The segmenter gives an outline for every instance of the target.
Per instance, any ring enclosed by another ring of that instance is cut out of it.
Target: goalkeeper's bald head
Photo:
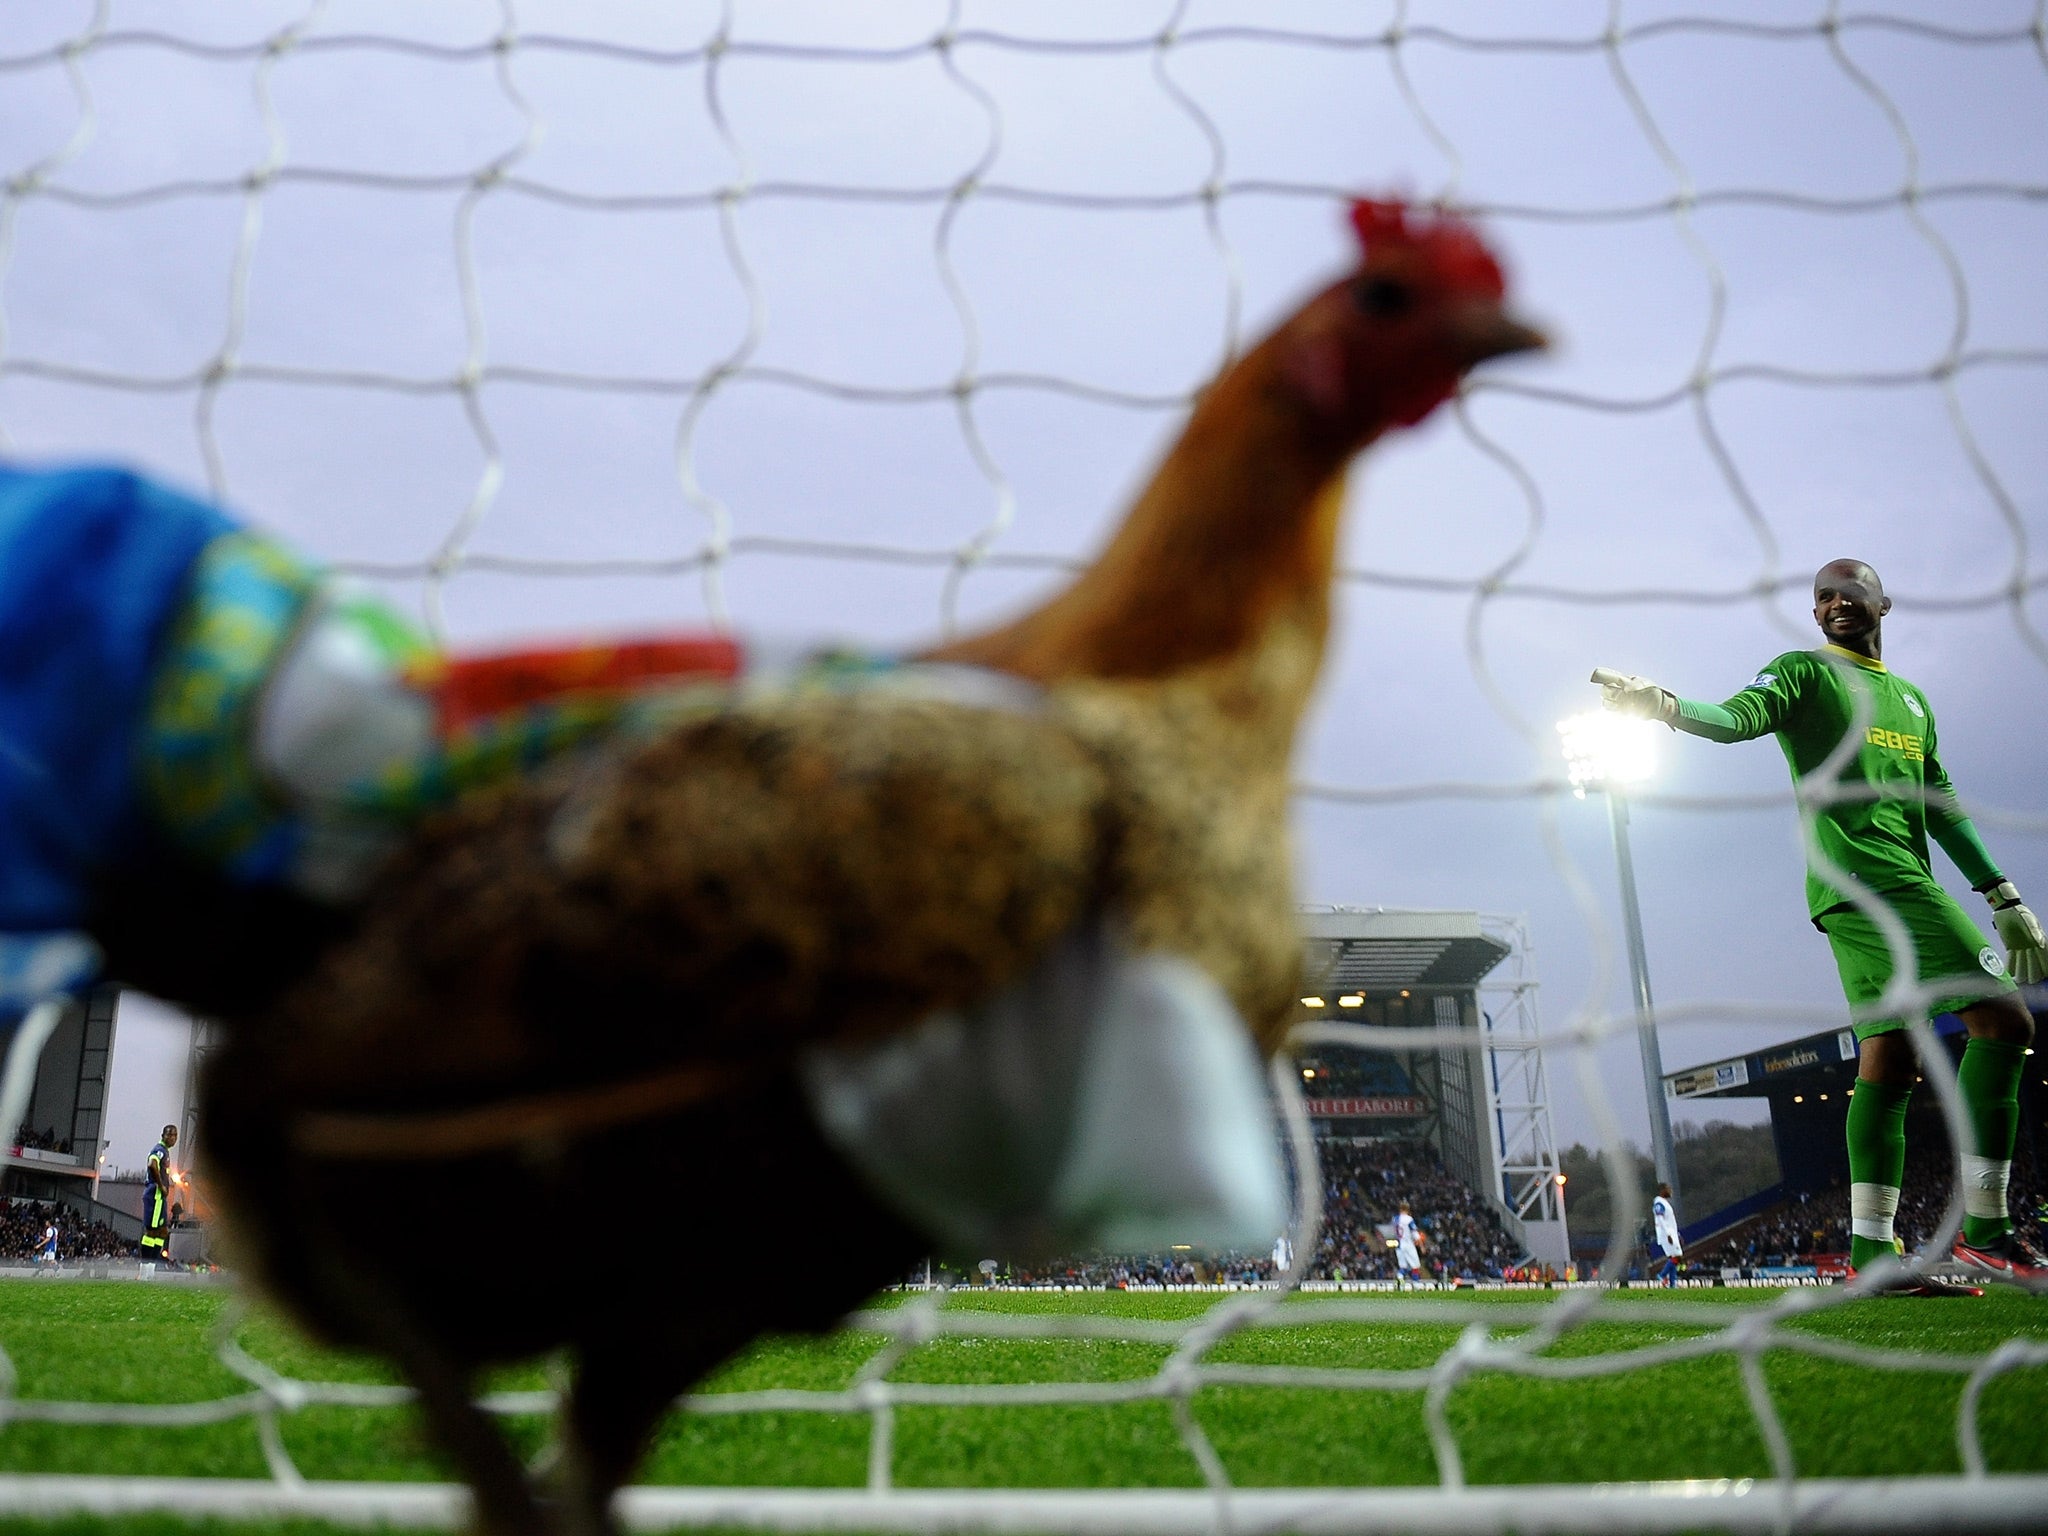
[[[1830,643],[1874,658],[1878,655],[1881,620],[1893,606],[1876,571],[1865,561],[1838,558],[1821,567],[1814,579],[1814,619]]]
[[[1879,598],[1884,596],[1881,579],[1873,567],[1866,562],[1851,558],[1843,558],[1830,561],[1821,567],[1814,577],[1814,590],[1817,598],[1824,587],[1845,584],[1855,586]]]

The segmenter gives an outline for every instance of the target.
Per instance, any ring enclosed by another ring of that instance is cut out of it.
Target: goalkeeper
[[[1893,955],[1869,908],[1881,902],[1904,926],[1913,951],[1914,981],[1933,988],[1925,1013],[1956,1012],[1969,1034],[1957,1075],[1968,1118],[1969,1142],[1961,1158],[1966,1214],[1951,1257],[1968,1268],[2035,1285],[2048,1283],[2044,1260],[2008,1217],[2007,1191],[2018,1120],[2018,1083],[2034,1025],[2014,986],[2048,977],[2043,929],[1964,815],[1938,756],[1936,721],[1925,695],[1881,660],[1881,623],[1892,606],[1875,571],[1862,562],[1838,559],[1816,574],[1813,612],[1827,644],[1780,655],[1723,705],[1682,699],[1644,678],[1596,671],[1608,707],[1721,743],[1776,734],[1810,825],[1806,887],[1810,917],[1831,943],[1860,1043],[1858,1077],[1846,1121],[1851,1188],[1851,1263],[1858,1268],[1895,1251],[1893,1227],[1904,1167],[1906,1108],[1918,1071],[1905,1016],[1869,1016],[1894,981]],[[1939,883],[1929,863],[1930,834],[1989,905],[2011,969]],[[1902,1279],[1894,1289],[1923,1296],[1970,1293],[1929,1279]],[[1829,761],[1853,730],[1858,738],[1841,762]]]

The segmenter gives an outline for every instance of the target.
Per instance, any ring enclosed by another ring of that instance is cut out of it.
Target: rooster
[[[1478,362],[1544,344],[1504,310],[1501,269],[1462,223],[1365,201],[1352,209],[1362,258],[1215,380],[1108,547],[1068,588],[1014,622],[889,664],[852,662],[656,703],[647,731],[460,802],[421,824],[348,919],[261,929],[259,983],[215,1002],[229,1028],[203,1083],[210,1168],[248,1268],[321,1336],[386,1352],[416,1385],[430,1429],[476,1491],[481,1522],[493,1532],[608,1531],[610,1501],[676,1396],[766,1330],[824,1329],[939,1243],[1050,1244],[1119,1234],[1120,1203],[1145,1202],[1130,1146],[1068,1156],[1038,1135],[1041,1109],[1065,1140],[1116,1139],[1118,1116],[1205,1050],[1220,1066],[1221,1100],[1194,1090],[1191,1146],[1209,1140],[1203,1105],[1226,1101],[1251,1159],[1272,1156],[1270,1122],[1244,1116],[1234,1057],[1277,1050],[1295,1004],[1300,956],[1288,848],[1289,757],[1324,652],[1347,463],[1384,432],[1422,420]],[[573,1366],[558,1463],[536,1487],[470,1401],[481,1368],[554,1349]],[[526,1261],[537,1234],[641,1228],[653,1214],[673,1257],[641,1274]],[[1014,1048],[1033,1079],[1007,1154],[972,1168],[982,1108],[1024,1092],[995,1060]],[[1214,1159],[1210,1209],[1272,1220],[1271,1191],[1230,1156]],[[732,1255],[774,1250],[798,1201],[805,1245],[831,1262],[721,1277]],[[133,972],[182,963],[134,923],[108,943]],[[1110,1038],[1150,1040],[1153,1055],[1115,1057]]]

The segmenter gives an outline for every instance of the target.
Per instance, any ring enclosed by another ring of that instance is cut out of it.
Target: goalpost
[[[1505,9],[1255,0],[842,7],[703,0],[663,9],[524,0],[441,7],[326,0],[241,9],[83,0],[0,16],[0,453],[34,459],[118,458],[207,490],[465,640],[535,630],[700,624],[891,645],[992,615],[1082,561],[1207,377],[1342,255],[1342,201],[1389,188],[1470,212],[1508,253],[1517,294],[1565,343],[1555,363],[1480,378],[1424,432],[1376,450],[1358,475],[1340,601],[1346,624],[1299,772],[1310,898],[1533,912],[1557,994],[1542,1045],[1610,1153],[1629,1135],[1635,1018],[1624,1002],[1597,830],[1576,819],[1546,714],[1588,705],[1587,667],[1622,662],[1707,692],[1804,639],[1805,571],[1867,534],[1912,622],[1992,648],[2011,693],[2038,695],[2047,345],[2037,323],[2048,0],[1957,11],[1926,0],[1731,9],[1654,0]],[[1976,1416],[1987,1385],[2048,1360],[2048,1344],[2017,1336],[1973,1356],[1864,1348],[1795,1326],[1855,1297],[1814,1288],[1741,1310],[1573,1289],[1500,1334],[1498,1312],[1464,1298],[1231,1296],[1184,1323],[972,1315],[931,1296],[853,1320],[887,1341],[848,1390],[707,1394],[688,1412],[862,1415],[871,1429],[863,1489],[633,1488],[627,1523],[872,1531],[1893,1530],[2048,1523],[2048,1476],[1991,1473]],[[1716,1355],[1736,1362],[1773,1476],[1665,1483],[1474,1486],[1445,1403],[1476,1375],[1579,1381]],[[253,1418],[270,1480],[0,1475],[0,1510],[186,1511],[453,1526],[467,1507],[454,1488],[308,1481],[285,1452],[279,1418],[319,1405],[391,1406],[403,1391],[284,1378],[222,1336],[245,1393],[175,1406],[22,1398],[8,1367],[0,1421],[176,1426]],[[905,1406],[1165,1402],[1203,1487],[1098,1491],[897,1488],[894,1415]],[[1239,1489],[1191,1405],[1212,1386],[1422,1393],[1439,1483],[1426,1488]],[[1781,1349],[1876,1370],[1955,1376],[1958,1476],[1848,1480],[1804,1476],[1761,1362]],[[1746,901],[1702,880],[1695,909],[1662,930],[1659,1022],[1683,1061],[1728,1033],[1837,1024],[1832,978],[1772,951]],[[1748,861],[1789,891],[1798,867],[1782,770],[1759,754],[1635,803],[1664,819],[1670,861]],[[1164,1345],[1166,1365],[1132,1381],[962,1386],[891,1379],[920,1341],[1026,1333]],[[1458,1343],[1424,1369],[1234,1365],[1208,1356],[1247,1326],[1463,1324]],[[2047,891],[2040,784],[1985,757],[1972,812]],[[1685,1340],[1629,1351],[1547,1352],[1593,1321],[1696,1326]],[[1956,662],[1950,732],[1990,739],[2009,719]],[[1477,1032],[1454,1023],[1357,1038],[1421,1051]],[[1298,1160],[1314,1158],[1296,1077],[1275,1070]],[[1927,1085],[1959,1128],[1954,1075],[1930,1049]],[[550,1393],[492,1399],[503,1414],[547,1412]],[[1640,1204],[1620,1179],[1614,1231],[1633,1230]],[[32,1059],[9,1060],[8,1129]]]

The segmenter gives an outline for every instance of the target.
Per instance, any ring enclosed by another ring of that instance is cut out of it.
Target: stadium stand
[[[1688,1255],[1692,1264],[1709,1268],[1751,1268],[1804,1263],[1816,1255],[1845,1254],[1849,1249],[1847,1185],[1839,1185],[1811,1194],[1802,1193],[1776,1205],[1701,1252]],[[1910,1253],[1935,1234],[1945,1214],[1951,1186],[1952,1164],[1948,1146],[1937,1143],[1915,1146],[1909,1154],[1894,1228]],[[2009,1194],[2009,1208],[2021,1218],[2042,1208],[2043,1191],[2017,1161]]]
[[[997,1272],[993,1278],[1006,1285],[1119,1289],[1198,1284],[1259,1284],[1273,1277],[1271,1261],[1236,1255],[1198,1260],[1156,1255],[1058,1260],[1030,1267],[1014,1267]]]
[[[1392,1222],[1400,1201],[1407,1199],[1425,1236],[1424,1268],[1439,1278],[1498,1278],[1522,1256],[1485,1197],[1449,1172],[1427,1143],[1416,1141],[1325,1141],[1320,1144],[1325,1185],[1325,1229],[1309,1275],[1319,1279],[1393,1279],[1394,1269],[1390,1240],[1378,1228]]]
[[[1412,1081],[1397,1060],[1382,1052],[1330,1050],[1320,1055],[1301,1057],[1307,1091],[1318,1097],[1358,1097],[1380,1095],[1408,1096],[1414,1091]]]
[[[1500,1279],[1522,1256],[1484,1197],[1449,1172],[1427,1141],[1323,1140],[1318,1143],[1324,1179],[1325,1223],[1321,1242],[1308,1270],[1308,1278],[1327,1280],[1394,1280],[1392,1249],[1380,1228],[1391,1224],[1400,1201],[1408,1200],[1427,1238],[1423,1259],[1428,1272],[1440,1279]],[[999,1269],[986,1277],[1004,1284],[1119,1288],[1202,1283],[1255,1284],[1271,1279],[1276,1269],[1269,1256],[1142,1255],[1063,1258],[1034,1266]],[[950,1271],[976,1280],[984,1275],[972,1266],[954,1265]]]
[[[69,1138],[59,1138],[53,1129],[39,1131],[25,1124],[18,1128],[12,1143],[15,1149],[29,1148],[66,1154],[72,1153],[72,1144]]]

